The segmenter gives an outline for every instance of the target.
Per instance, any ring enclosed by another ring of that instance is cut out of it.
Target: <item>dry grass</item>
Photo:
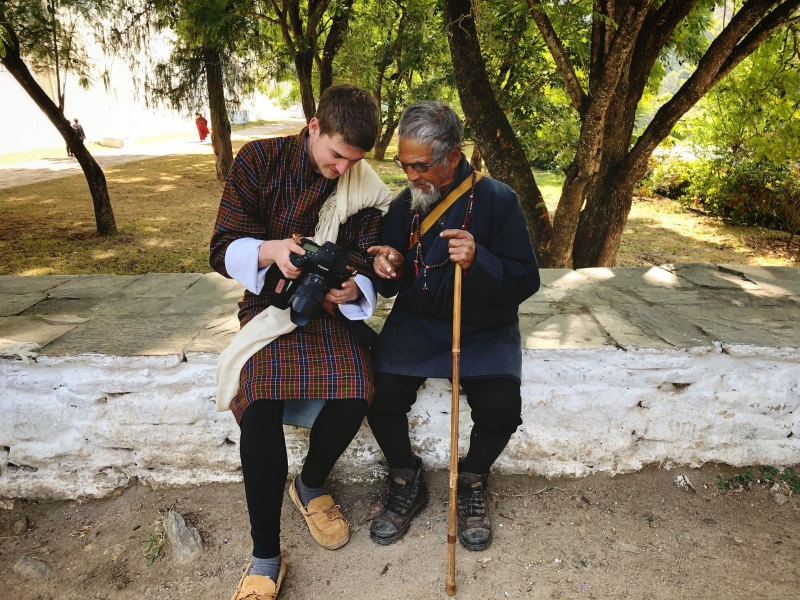
[[[150,272],[208,272],[208,245],[222,187],[215,178],[213,157],[204,155],[163,157],[125,164],[105,171],[119,234],[111,239],[97,236],[91,200],[83,174],[35,184],[0,190],[0,274],[17,274],[21,275],[98,273],[109,274],[140,274]]]
[[[108,168],[106,173],[119,233],[116,237],[105,239],[96,234],[92,205],[84,177],[77,175],[0,191],[0,274],[32,275],[45,274],[141,274],[149,272],[208,272],[208,247],[222,186],[214,177],[213,157],[208,155],[183,155],[161,157]],[[785,234],[775,231],[727,226],[718,220],[681,211],[677,203],[667,200],[638,200],[634,204],[618,258],[619,267],[684,262],[729,263],[768,265],[800,265],[800,249],[796,243],[791,253],[785,251]],[[373,166],[394,190],[404,186],[403,176],[389,159]],[[560,182],[557,176],[543,174],[536,176],[552,210],[558,197]],[[385,156],[393,157],[396,150],[392,146]]]
[[[635,198],[617,258],[617,265],[622,267],[671,263],[699,262],[713,264],[733,264],[775,266],[800,266],[800,245],[796,239],[791,248],[787,249],[788,233],[759,227],[728,226],[719,219],[683,210],[677,202],[664,198]]]
[[[800,243],[796,240],[790,250],[786,248],[788,233],[762,228],[738,227],[725,224],[722,220],[686,211],[675,201],[660,197],[635,197],[617,257],[617,267],[654,266],[671,263],[742,264],[753,265],[792,266],[800,265]],[[552,217],[558,202],[563,176],[550,173],[537,173],[536,179]]]

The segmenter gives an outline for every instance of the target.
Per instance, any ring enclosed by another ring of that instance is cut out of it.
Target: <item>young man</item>
[[[301,473],[290,482],[289,495],[303,515],[315,540],[328,550],[343,546],[349,539],[348,523],[322,486],[335,463],[357,433],[374,392],[369,351],[346,327],[325,312],[301,328],[289,324],[287,313],[270,306],[270,294],[281,276],[296,279],[303,272],[290,262],[290,253],[306,254],[296,241],[299,237],[314,237],[321,244],[326,236],[345,249],[348,262],[360,270],[371,269],[367,248],[378,242],[382,211],[388,207],[392,195],[362,159],[379,134],[379,108],[368,92],[347,84],[328,88],[320,98],[317,114],[299,135],[251,142],[240,149],[226,183],[211,243],[211,267],[243,284],[247,291],[239,304],[240,338],[250,334],[256,324],[268,326],[279,333],[249,357],[240,369],[223,368],[234,380],[232,399],[225,396],[222,409],[230,407],[241,428],[240,454],[253,541],[253,556],[232,599],[266,600],[277,597],[285,569],[279,540],[282,497],[289,470],[282,422],[285,403],[301,400],[325,400],[324,406],[311,429],[309,449]],[[376,301],[370,279],[358,274],[327,294],[326,301],[353,318],[368,318]],[[349,183],[358,172],[359,187],[336,182],[345,174]],[[346,219],[337,211],[348,192]],[[289,326],[275,329],[276,320]],[[354,199],[350,189],[360,190]]]
[[[491,528],[484,495],[490,469],[521,422],[521,340],[517,313],[519,304],[536,292],[539,286],[538,268],[517,194],[506,185],[476,173],[461,152],[462,124],[456,112],[439,102],[421,101],[407,107],[400,120],[397,162],[408,178],[408,187],[392,205],[383,223],[382,246],[373,248],[379,293],[397,297],[373,353],[376,395],[368,414],[369,425],[389,464],[389,488],[384,508],[371,524],[371,539],[382,545],[393,543],[407,533],[412,517],[426,505],[428,496],[420,458],[413,455],[409,435],[407,414],[416,400],[416,393],[426,379],[452,377],[452,322],[454,263],[463,268],[460,382],[472,411],[473,426],[469,450],[458,469],[458,538],[468,550],[483,550],[491,544]],[[446,210],[449,197],[455,200]]]

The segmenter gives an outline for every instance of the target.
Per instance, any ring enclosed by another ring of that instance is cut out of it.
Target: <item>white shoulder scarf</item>
[[[216,408],[220,412],[230,410],[230,405],[238,390],[241,370],[251,356],[280,336],[292,331],[297,327],[290,319],[290,309],[280,310],[270,306],[247,323],[237,334],[229,346],[221,353],[215,374],[218,386]],[[386,213],[394,196],[366,161],[361,160],[338,178],[336,190],[325,202],[321,208],[315,234],[315,242],[336,241],[340,224],[344,224],[348,218],[365,208],[374,207]]]

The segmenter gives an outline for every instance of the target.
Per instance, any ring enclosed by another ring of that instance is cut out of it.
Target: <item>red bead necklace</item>
[[[413,214],[411,229],[412,231],[411,239],[413,239],[413,233],[416,232],[416,255],[414,264],[415,266],[415,277],[419,275],[421,270],[424,279],[423,286],[423,290],[428,291],[427,280],[427,270],[438,268],[445,266],[450,261],[449,257],[440,263],[431,265],[426,264],[424,260],[422,244],[421,223],[421,217],[418,211]],[[472,207],[475,188],[477,181],[476,171],[472,171],[472,184],[465,214],[460,230],[466,230],[471,221],[472,215]]]

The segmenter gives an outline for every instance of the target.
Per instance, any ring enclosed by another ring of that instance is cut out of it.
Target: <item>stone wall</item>
[[[682,266],[660,268],[561,270],[542,271],[543,289],[519,309],[523,342],[523,424],[496,465],[501,471],[579,477],[594,472],[623,473],[651,464],[697,466],[709,461],[741,466],[754,464],[793,465],[800,462],[800,268]],[[0,497],[61,498],[104,495],[137,480],[152,485],[183,485],[239,479],[238,429],[231,414],[214,412],[216,359],[237,329],[234,305],[241,291],[237,284],[213,274],[153,274],[140,277],[0,277]],[[414,446],[431,468],[446,468],[449,449],[450,389],[447,380],[431,380],[423,389],[411,417]],[[369,479],[381,471],[380,452],[366,424],[337,467],[340,476]],[[307,430],[287,427],[291,470],[298,468],[306,447]],[[469,407],[461,396],[461,451],[467,448],[470,427]],[[385,302],[370,324],[379,328],[390,305]]]

